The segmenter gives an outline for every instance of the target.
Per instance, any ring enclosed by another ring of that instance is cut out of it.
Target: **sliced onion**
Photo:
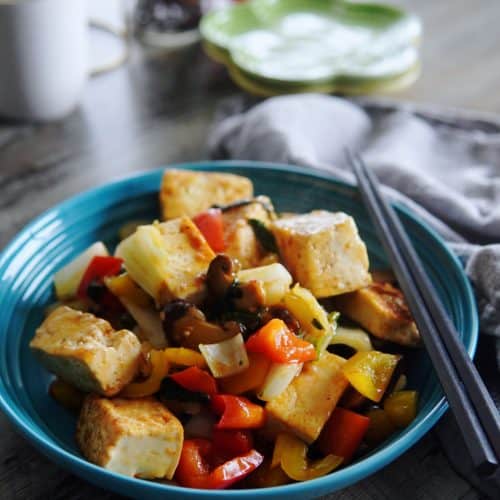
[[[273,363],[270,368],[262,386],[258,394],[258,398],[264,401],[269,401],[280,395],[300,372],[304,363],[293,363],[287,364]]]
[[[267,265],[243,270],[238,273],[238,280],[243,283],[255,280],[262,282],[265,293],[265,305],[268,306],[278,304],[289,289],[292,283],[292,277],[286,268],[280,262]]]
[[[358,352],[374,350],[371,342],[370,337],[363,329],[350,327],[338,326],[335,333],[330,341],[330,345],[340,344],[348,346]]]
[[[141,340],[147,340],[156,349],[162,349],[168,346],[168,344],[162,325],[159,313],[152,307],[142,306],[135,303],[131,300],[123,296],[122,295],[119,299],[137,323],[142,333]]]
[[[91,260],[96,256],[108,256],[109,254],[105,245],[100,241],[93,244],[89,247],[72,261],[58,271],[54,276],[54,282],[56,293],[58,300],[66,300],[76,297],[79,284]]]
[[[243,337],[240,333],[233,337],[218,343],[210,344],[199,344],[200,351],[204,357],[211,372],[215,378],[225,377],[239,373],[247,369],[249,365],[249,361],[244,343]]]

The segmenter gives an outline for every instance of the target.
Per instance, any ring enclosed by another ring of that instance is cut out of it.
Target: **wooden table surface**
[[[168,54],[136,48],[129,64],[115,71],[95,78],[88,84],[81,107],[65,120],[55,124],[33,125],[0,121],[0,249],[29,220],[59,201],[81,191],[134,171],[152,168],[174,162],[203,159],[207,156],[205,141],[217,106],[225,97],[239,94],[222,69],[209,62],[198,48],[178,54]],[[422,102],[500,112],[498,44],[497,23],[500,18],[500,2],[456,0],[452,2],[426,1],[392,2],[409,6],[423,17],[425,25],[423,54],[424,72],[414,87],[395,96]],[[477,499],[481,496],[451,468],[440,447],[435,434],[431,433],[397,461],[370,478],[331,497],[337,499],[381,499],[385,498],[428,499]],[[36,452],[13,428],[4,417],[0,416],[2,443],[0,450],[0,498],[4,500],[17,499],[96,499],[118,498],[67,473]]]

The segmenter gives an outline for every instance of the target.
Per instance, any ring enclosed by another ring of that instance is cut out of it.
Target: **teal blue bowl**
[[[158,216],[157,196],[163,168],[131,177],[83,193],[47,211],[23,229],[0,256],[0,407],[18,430],[45,455],[63,467],[97,485],[124,495],[143,499],[186,498],[218,498],[258,499],[285,497],[289,499],[316,497],[348,486],[375,472],[395,459],[422,437],[438,420],[448,406],[425,351],[416,352],[409,364],[409,385],[420,392],[419,412],[413,423],[359,461],[327,476],[307,482],[257,490],[212,491],[187,489],[167,484],[126,477],[107,471],[84,460],[74,442],[75,418],[55,403],[46,393],[52,377],[34,360],[28,346],[36,328],[42,320],[44,309],[53,299],[52,277],[56,271],[94,241],[102,240],[112,246],[117,242],[117,229],[130,219],[152,219]],[[342,210],[354,216],[369,250],[372,268],[387,266],[386,259],[355,187],[325,174],[298,167],[236,161],[232,162],[210,162],[182,165],[175,168],[232,172],[247,176],[253,180],[257,192],[271,196],[278,210],[299,212],[314,209]],[[435,233],[407,210],[398,205],[397,210],[431,278],[470,355],[474,353],[477,341],[478,323],[473,293],[459,262]]]

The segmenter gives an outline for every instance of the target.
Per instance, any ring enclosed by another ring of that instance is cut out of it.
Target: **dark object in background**
[[[140,36],[147,31],[154,31],[160,33],[174,33],[196,29],[198,25],[201,15],[200,2],[197,0],[138,0],[134,14],[134,31]]]

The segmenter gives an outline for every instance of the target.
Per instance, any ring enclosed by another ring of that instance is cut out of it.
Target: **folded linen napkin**
[[[492,115],[488,120],[462,112],[438,112],[373,101],[353,101],[329,96],[310,94],[271,98],[247,109],[247,103],[238,99],[225,104],[208,142],[213,157],[289,163],[326,170],[342,179],[354,182],[354,176],[345,163],[344,148],[361,152],[366,163],[375,171],[391,198],[407,205],[442,235],[462,260],[475,289],[481,324],[481,332],[497,338],[497,362],[500,366],[500,119]],[[456,433],[450,433],[448,423],[443,428],[443,443],[456,467],[487,494],[495,496],[495,489],[472,475],[466,454],[455,441]],[[496,384],[499,375],[495,370]]]
[[[389,196],[409,206],[438,231],[467,263],[466,270],[476,289],[481,321],[481,331],[500,337],[500,121],[497,129],[483,130],[473,121],[466,130],[462,119],[461,126],[453,126],[450,122],[431,120],[406,110],[395,110],[374,106],[361,106],[354,102],[330,96],[308,95],[278,97],[267,100],[245,112],[231,115],[217,124],[208,140],[213,156],[220,157],[279,162],[310,166],[328,171],[345,180],[354,181],[354,177],[345,164],[344,153],[345,148],[361,152],[367,164],[376,172],[382,183],[391,188]]]

